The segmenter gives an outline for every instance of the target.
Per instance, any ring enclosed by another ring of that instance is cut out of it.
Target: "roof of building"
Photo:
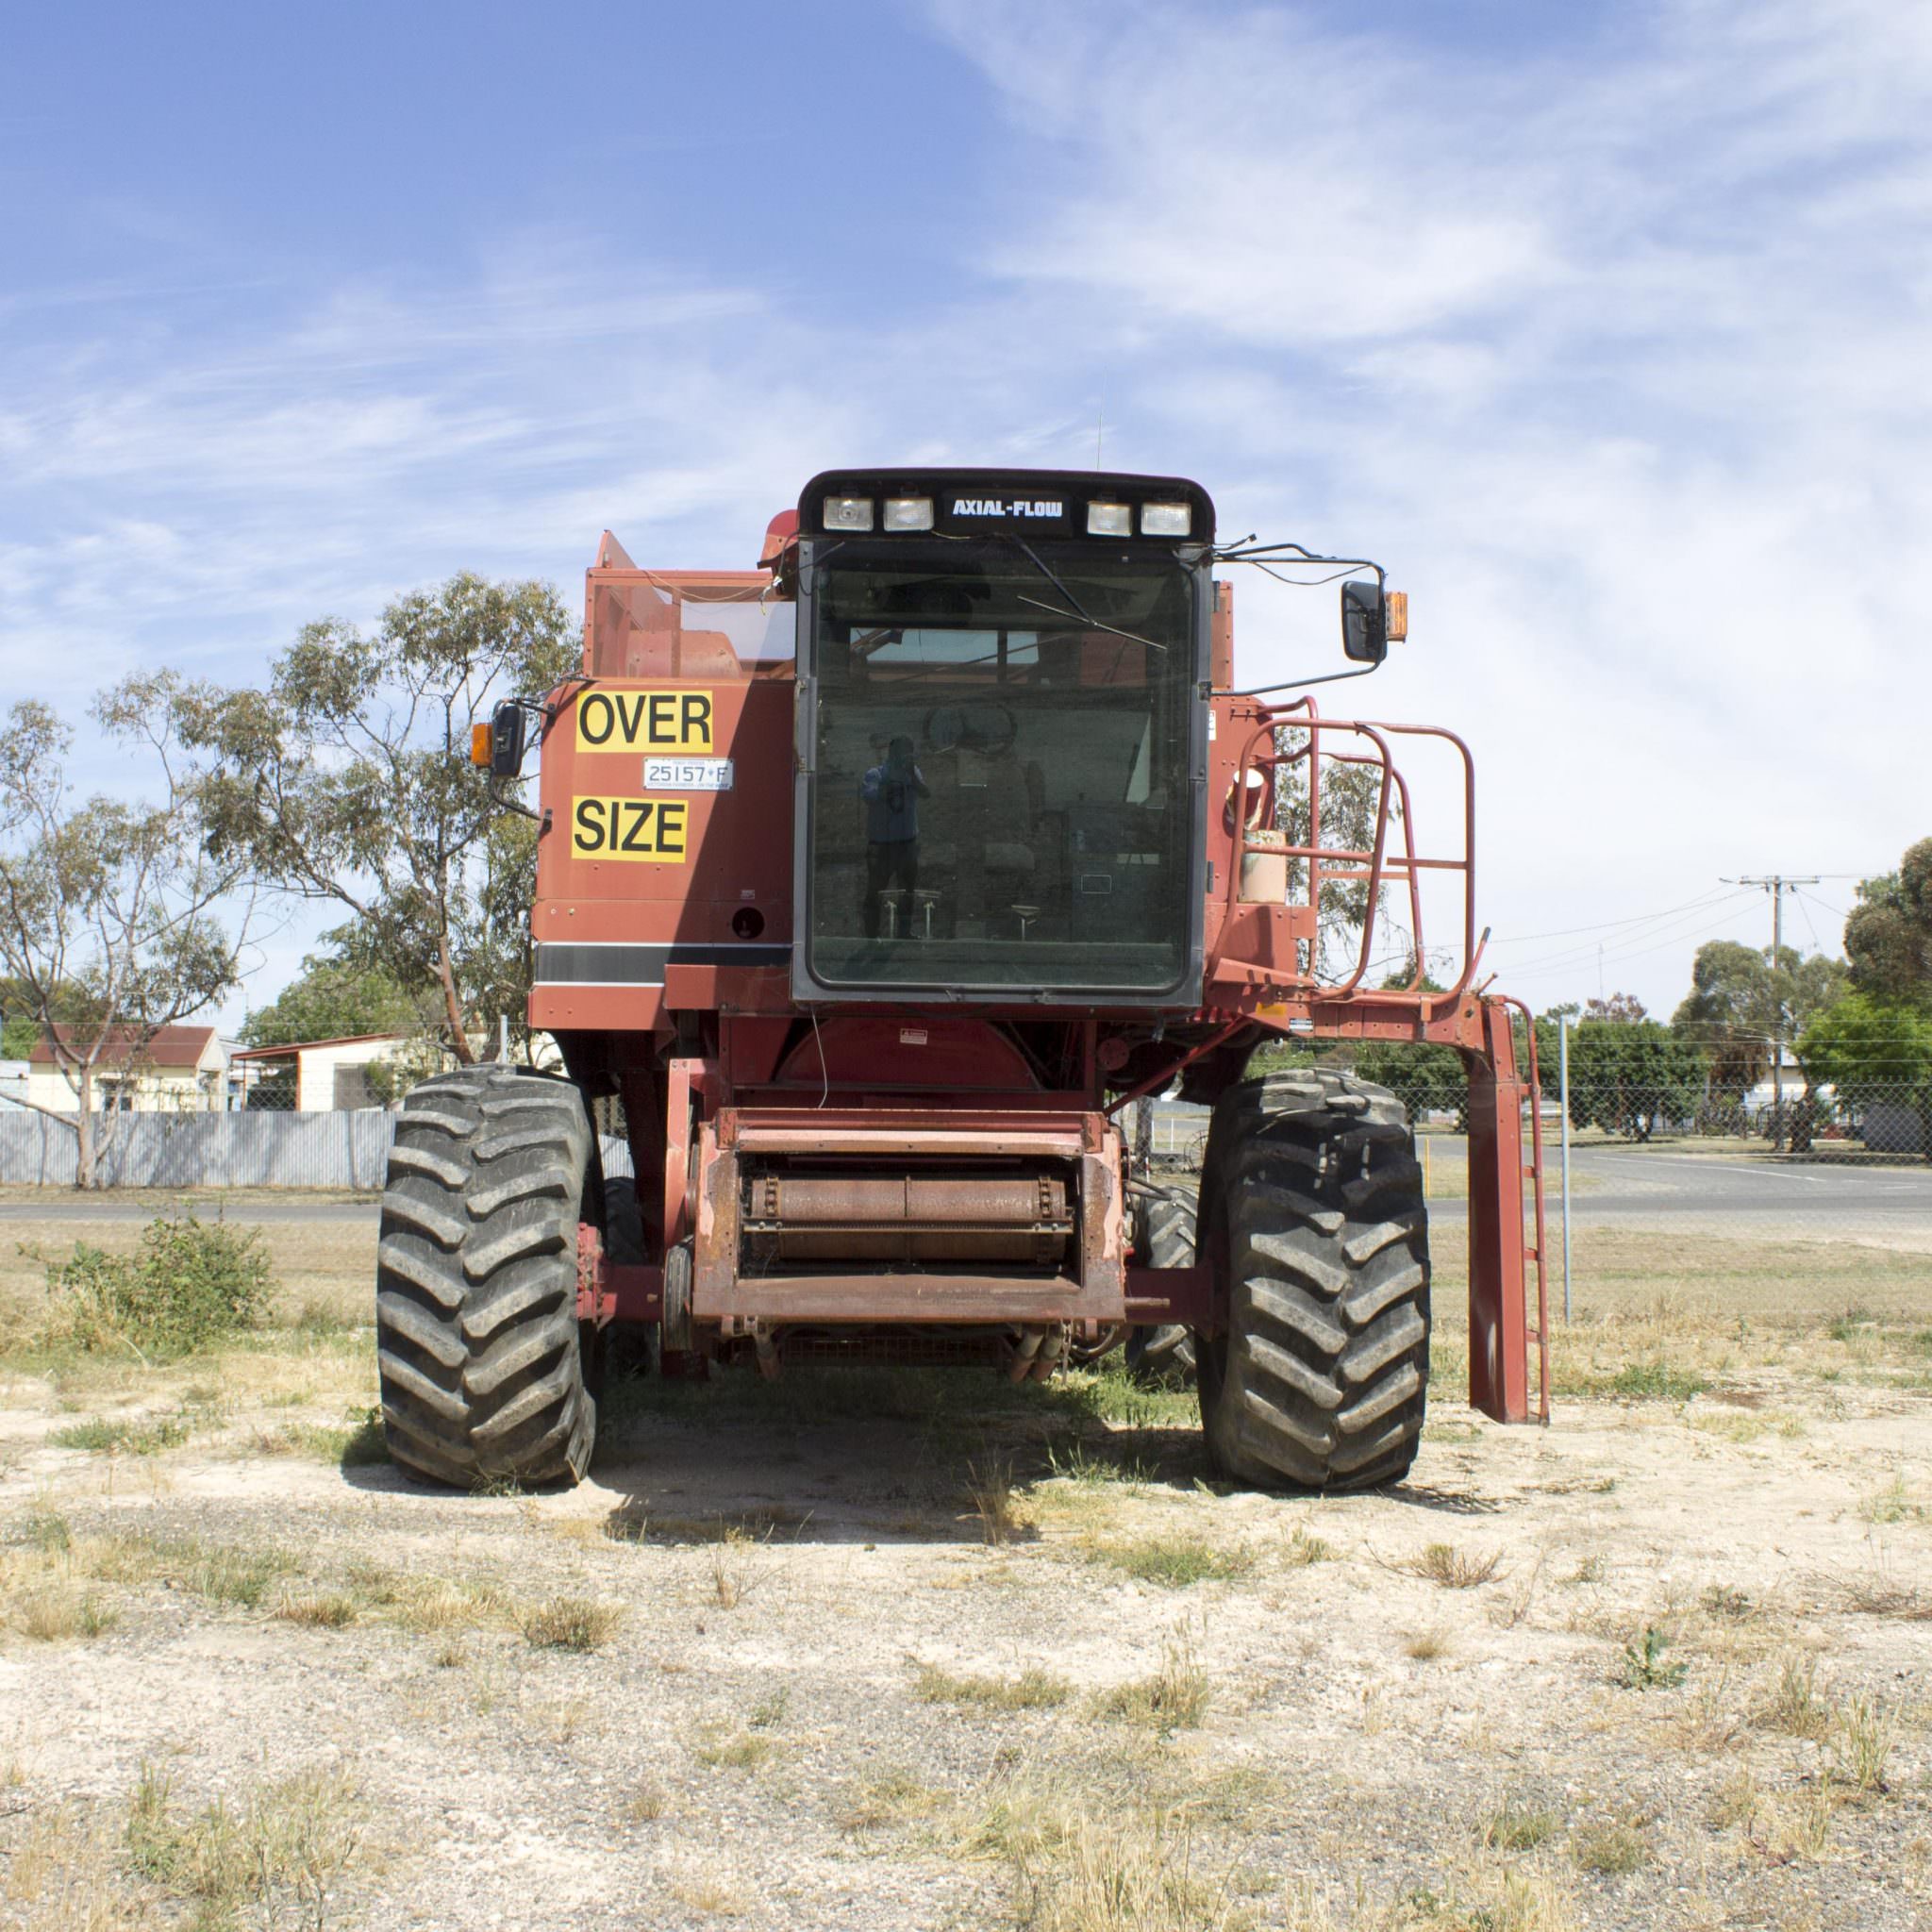
[[[142,1064],[158,1069],[195,1069],[218,1036],[213,1025],[167,1024],[157,1029],[143,1041],[143,1028],[118,1024],[110,1028],[95,1064],[96,1069],[122,1069],[137,1057]],[[81,1052],[92,1042],[92,1029],[60,1023],[53,1030],[63,1042],[75,1043]],[[29,1056],[30,1064],[48,1068],[59,1064],[54,1047],[43,1038],[35,1041]]]
[[[380,1041],[402,1041],[408,1037],[405,1033],[390,1031],[283,1043],[274,1045],[241,1049],[230,1056],[235,1060],[261,1060],[289,1058],[310,1050]]]

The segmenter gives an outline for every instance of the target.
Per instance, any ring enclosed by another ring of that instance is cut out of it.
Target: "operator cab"
[[[1179,479],[1087,474],[979,471],[827,473],[808,485],[799,504],[797,810],[793,992],[800,1000],[965,997],[987,1001],[1194,1008],[1201,990],[1212,503],[1199,486]]]

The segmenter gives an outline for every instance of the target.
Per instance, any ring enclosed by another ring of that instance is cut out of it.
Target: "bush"
[[[79,1241],[70,1258],[48,1268],[48,1291],[53,1304],[46,1340],[92,1352],[132,1344],[148,1357],[186,1355],[260,1322],[275,1287],[259,1232],[218,1222],[209,1224],[186,1212],[176,1216],[159,1215],[142,1231],[139,1252],[131,1257],[115,1256]]]

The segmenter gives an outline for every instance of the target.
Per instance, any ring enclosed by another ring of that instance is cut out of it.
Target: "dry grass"
[[[991,1453],[968,1465],[967,1497],[979,1521],[983,1541],[990,1546],[1006,1546],[1026,1525],[1016,1508],[1011,1458],[1003,1453]]]
[[[340,1768],[319,1768],[256,1787],[232,1807],[220,1798],[188,1818],[175,1814],[170,1774],[144,1763],[129,1805],[125,1833],[127,1858],[136,1873],[179,1897],[200,1902],[196,1924],[208,1926],[237,1923],[245,1908],[265,1924],[281,1923],[284,1917],[319,1926],[328,1922],[335,1885],[363,1847],[365,1810],[352,1777]]]
[[[1483,1553],[1463,1550],[1447,1542],[1432,1542],[1402,1562],[1400,1568],[1446,1589],[1472,1590],[1489,1582],[1498,1574],[1501,1551]]]
[[[761,1767],[775,1755],[778,1747],[773,1739],[761,1731],[741,1730],[734,1733],[708,1729],[701,1732],[691,1746],[691,1755],[697,1763],[706,1767],[751,1771]]]
[[[1430,1626],[1410,1633],[1404,1639],[1403,1649],[1407,1656],[1419,1661],[1436,1661],[1451,1654],[1455,1645],[1451,1634],[1441,1626]]]
[[[533,1647],[585,1652],[600,1649],[611,1640],[623,1617],[622,1607],[575,1595],[558,1595],[531,1607],[524,1615],[521,1627],[525,1641]]]
[[[1639,1870],[1649,1862],[1652,1855],[1649,1841],[1641,1828],[1631,1823],[1615,1823],[1583,1833],[1573,1841],[1572,1855],[1579,1868],[1603,1876],[1623,1876]]]
[[[1208,1674],[1199,1662],[1191,1631],[1180,1628],[1163,1641],[1160,1665],[1151,1675],[1112,1688],[1096,1701],[1097,1715],[1139,1724],[1161,1733],[1196,1728],[1203,1723],[1211,1701],[1211,1687]]]
[[[287,1594],[277,1606],[275,1613],[280,1620],[305,1627],[340,1630],[357,1622],[362,1607],[355,1596],[345,1591],[326,1591],[313,1594]]]
[[[1006,1712],[1052,1708],[1067,1703],[1073,1689],[1063,1678],[1031,1666],[1014,1675],[1006,1677],[954,1674],[924,1662],[917,1664],[916,1695],[924,1701]]]
[[[1115,1568],[1136,1580],[1175,1589],[1187,1588],[1206,1580],[1230,1580],[1249,1575],[1255,1567],[1254,1554],[1246,1548],[1224,1549],[1194,1533],[1177,1532],[1124,1541],[1100,1541],[1088,1544],[1087,1557],[1092,1562]]]
[[[1793,1649],[1783,1654],[1774,1683],[1757,1702],[1751,1715],[1758,1726],[1804,1740],[1819,1740],[1829,1727],[1829,1708],[1817,1685],[1817,1658],[1808,1653]]]
[[[1489,1848],[1513,1853],[1528,1851],[1547,1841],[1557,1834],[1559,1822],[1556,1814],[1548,1809],[1511,1803],[1502,1807],[1484,1821],[1479,1834],[1481,1842]]]
[[[838,1822],[842,1832],[853,1835],[898,1827],[933,1817],[946,1804],[945,1794],[927,1785],[905,1767],[890,1767],[864,1779],[849,1792],[838,1808]]]

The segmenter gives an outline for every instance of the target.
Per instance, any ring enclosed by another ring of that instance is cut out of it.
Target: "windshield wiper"
[[[1018,596],[1018,602],[1063,618],[1074,617],[1091,627],[1143,645],[1157,651],[1165,652],[1168,647],[1162,642],[1095,618],[1080,603],[1067,585],[1045,563],[1028,542],[1013,533],[999,533],[1014,543],[1072,607],[1071,610],[1058,610],[1035,598]]]

